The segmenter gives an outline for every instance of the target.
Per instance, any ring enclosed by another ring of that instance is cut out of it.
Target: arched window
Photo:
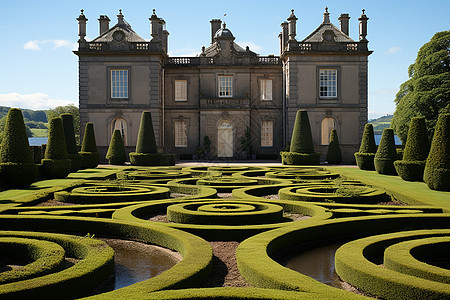
[[[321,144],[323,145],[327,145],[329,144],[331,131],[336,128],[335,119],[330,117],[326,117],[322,120],[321,125]]]
[[[125,146],[127,145],[127,123],[125,119],[121,118],[115,118],[117,119],[113,119],[111,125],[111,135],[114,131],[115,130],[120,130],[121,132],[123,141]]]

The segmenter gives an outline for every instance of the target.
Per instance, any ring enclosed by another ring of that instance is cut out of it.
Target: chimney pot
[[[340,22],[340,30],[348,36],[349,34],[349,18],[350,20],[349,14],[341,14],[339,18],[338,19]]]
[[[108,30],[109,30],[109,25],[110,19],[105,15],[100,15],[99,20],[98,18],[99,24],[99,34],[101,35]]]

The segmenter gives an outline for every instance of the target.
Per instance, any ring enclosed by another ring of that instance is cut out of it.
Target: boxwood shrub
[[[106,155],[106,159],[108,159],[109,163],[113,165],[121,165],[125,164],[126,158],[127,158],[125,148],[122,137],[121,131],[119,130],[114,130],[108,150]]]
[[[450,191],[450,114],[441,114],[438,119],[433,138],[430,151],[426,163],[424,173],[424,180],[430,189],[442,191]]]
[[[330,136],[330,142],[327,151],[327,162],[330,164],[340,164],[342,160],[342,156],[337,133],[336,129],[332,129]]]
[[[98,166],[99,160],[99,155],[96,144],[94,129],[92,121],[86,124],[82,146],[81,151],[78,153],[82,156],[81,168],[83,169],[90,168],[94,168]]]
[[[63,125],[67,151],[68,157],[71,161],[71,172],[75,172],[80,169],[81,165],[81,157],[78,153],[78,150],[75,136],[74,123],[74,119],[72,114],[66,113],[60,116]]]
[[[0,146],[0,184],[12,188],[22,188],[27,187],[36,180],[38,169],[37,165],[33,161],[32,153],[30,148],[21,109],[11,108],[8,113],[6,120],[6,125],[4,131],[4,137]]]
[[[376,171],[380,174],[391,175],[397,175],[393,162],[397,160],[397,154],[395,146],[394,134],[393,129],[389,128],[385,128],[383,132],[380,143],[374,158],[374,163]]]
[[[374,136],[373,125],[369,123],[365,125],[365,126],[359,152],[354,153],[356,161],[358,167],[362,170],[375,170],[374,161],[375,154],[377,150],[377,146],[376,145]]]
[[[64,135],[64,131],[61,118],[57,117],[50,120],[48,140],[46,150],[44,155],[44,159],[41,160],[42,166],[42,172],[46,178],[64,178],[70,173],[71,169],[71,161],[67,157],[67,152],[65,139]]]

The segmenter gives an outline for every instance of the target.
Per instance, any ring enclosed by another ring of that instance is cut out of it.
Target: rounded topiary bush
[[[122,165],[125,163],[127,156],[126,158],[126,153],[122,137],[121,131],[119,130],[114,130],[108,150],[106,155],[106,159],[108,159],[109,163],[113,165]]]
[[[397,175],[393,162],[397,160],[397,154],[395,146],[394,133],[392,128],[387,128],[383,130],[383,131],[380,143],[374,158],[374,163],[375,169],[379,174],[392,175]]]
[[[394,162],[394,165],[398,174],[403,180],[412,181],[422,181],[425,165],[429,150],[429,146],[427,133],[425,119],[424,117],[413,117],[410,123],[406,144],[403,153],[403,159]]]
[[[141,166],[152,166],[171,165],[175,165],[175,157],[173,154],[169,154],[157,153],[157,149],[155,137],[153,127],[151,115],[150,111],[144,111],[142,114],[136,147],[136,151],[129,154],[131,164]]]
[[[4,137],[0,146],[0,183],[8,187],[15,188],[15,187],[20,188],[26,187],[36,180],[38,170],[38,166],[34,164],[30,146],[29,147],[28,138],[25,127],[21,110],[15,108],[11,108],[8,113],[6,120],[6,125],[4,131]]]
[[[450,114],[446,113],[439,116],[436,126],[429,154],[426,163],[424,173],[424,180],[430,189],[442,191],[450,191]]]
[[[67,176],[70,172],[71,168],[71,161],[67,157],[67,152],[65,139],[64,135],[64,131],[61,118],[57,117],[51,120],[49,126],[49,130],[47,146],[45,152],[44,157],[41,161],[42,167],[42,171],[43,175],[47,178],[63,178]]]
[[[327,152],[327,162],[330,164],[340,164],[342,160],[342,156],[338,138],[337,131],[333,128],[330,135],[330,141]]]
[[[359,152],[354,153],[356,161],[358,167],[362,170],[375,170],[374,161],[375,154],[377,150],[377,146],[376,145],[374,136],[373,125],[369,123],[365,125],[365,126]]]
[[[282,163],[286,165],[311,165],[320,163],[320,153],[315,153],[314,148],[311,130],[308,115],[306,110],[298,110],[297,112],[290,144],[290,152],[281,152]]]
[[[81,168],[83,169],[90,168],[94,168],[98,166],[99,160],[99,154],[97,149],[95,137],[93,123],[89,121],[86,125],[84,135],[81,151],[78,153],[82,156]]]
[[[66,144],[67,153],[67,157],[71,160],[71,172],[75,172],[80,169],[81,165],[81,157],[78,151],[75,135],[74,124],[74,119],[72,114],[66,113],[60,116],[63,125]]]

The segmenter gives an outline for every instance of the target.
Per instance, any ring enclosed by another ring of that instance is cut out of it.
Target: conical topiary
[[[33,159],[25,127],[21,110],[15,108],[11,108],[8,113],[6,121],[6,125],[4,131],[4,137],[0,146],[0,182],[1,184],[11,188],[23,188],[28,186],[36,180],[38,170],[38,166],[33,163]]]
[[[342,160],[342,156],[338,138],[336,129],[332,129],[330,136],[330,141],[327,152],[327,162],[330,164],[340,164]]]
[[[68,157],[71,161],[71,172],[75,172],[80,169],[81,165],[81,157],[78,152],[75,135],[73,114],[65,113],[60,116],[63,125],[65,138]]]
[[[379,174],[392,175],[397,175],[393,162],[397,160],[397,154],[395,146],[394,133],[393,128],[387,128],[383,130],[383,131],[379,146],[375,155],[374,161],[375,169]]]
[[[450,191],[450,114],[441,114],[438,119],[434,133],[429,154],[426,163],[424,173],[424,180],[430,189],[442,191]]]
[[[297,112],[290,144],[290,152],[281,152],[282,164],[291,165],[311,165],[320,163],[320,153],[315,153],[314,148],[311,130],[308,115],[306,110],[298,110]]]
[[[405,148],[403,154],[403,159],[394,162],[394,165],[398,174],[403,180],[412,181],[422,181],[425,165],[429,150],[429,145],[425,120],[425,117],[413,117],[410,123]]]
[[[175,165],[175,156],[172,154],[157,153],[156,139],[155,138],[152,121],[151,114],[149,111],[145,111],[142,113],[136,148],[136,152],[132,152],[129,154],[131,165],[147,166],[170,165]]]
[[[61,118],[57,117],[51,120],[49,126],[49,130],[47,146],[45,152],[44,157],[41,161],[42,165],[42,171],[43,175],[47,178],[63,178],[67,176],[70,172],[71,168],[71,161],[67,157],[67,151],[65,139],[64,135],[64,131]]]
[[[358,167],[362,170],[375,170],[374,161],[375,154],[377,150],[377,146],[376,145],[374,136],[373,125],[369,123],[365,125],[359,152],[354,153],[356,161]]]
[[[108,150],[106,155],[106,159],[108,159],[109,163],[113,165],[123,165],[125,162],[127,157],[122,137],[121,131],[119,130],[114,130]]]
[[[82,145],[81,151],[79,153],[82,157],[81,168],[83,169],[90,168],[94,168],[98,166],[99,160],[99,154],[97,149],[95,137],[93,123],[89,121],[86,125]]]

